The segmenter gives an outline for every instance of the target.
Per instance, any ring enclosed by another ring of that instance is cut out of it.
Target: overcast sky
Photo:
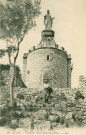
[[[41,15],[37,20],[37,27],[32,29],[24,39],[24,40],[21,45],[20,52],[17,62],[18,66],[19,64],[22,70],[22,64],[23,58],[22,60],[23,53],[28,52],[29,48],[32,48],[30,47],[36,45],[40,42],[41,38],[41,32],[44,28],[43,20],[44,18],[43,16],[45,15],[47,10],[49,9],[52,17],[55,17],[53,25],[53,29],[55,32],[55,39],[56,43],[60,46],[63,46],[68,53],[69,54],[71,54],[72,58],[73,67],[72,76],[72,87],[77,87],[78,85],[78,79],[79,75],[83,75],[86,76],[86,0],[42,0],[41,7],[42,7],[41,11],[42,11]],[[2,58],[4,59],[0,59],[0,63],[8,63],[8,61],[7,57]],[[0,48],[2,48],[2,45],[5,46],[5,43],[1,41],[0,42]]]

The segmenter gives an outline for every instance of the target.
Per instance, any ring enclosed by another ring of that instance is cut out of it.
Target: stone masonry
[[[63,47],[59,49],[58,46],[57,47],[55,43],[52,47],[47,46],[47,43],[46,43],[43,38],[41,42],[36,48],[34,47],[33,46],[33,50],[29,50],[29,53],[25,54],[24,53],[23,62],[23,80],[27,87],[38,87],[44,84],[46,82],[43,82],[48,80],[48,81],[52,86],[53,87],[65,88],[69,87],[70,89],[71,85],[71,56],[67,54]],[[46,44],[45,45],[45,46],[42,45]]]

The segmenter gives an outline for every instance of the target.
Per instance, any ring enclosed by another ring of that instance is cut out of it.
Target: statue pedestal
[[[54,37],[55,33],[53,30],[43,30],[42,33],[42,37]]]

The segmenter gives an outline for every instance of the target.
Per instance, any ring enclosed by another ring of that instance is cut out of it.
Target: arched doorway
[[[48,69],[44,70],[43,71],[42,83],[45,84],[49,84],[47,85],[52,86],[53,80],[53,74],[52,70],[46,70]]]

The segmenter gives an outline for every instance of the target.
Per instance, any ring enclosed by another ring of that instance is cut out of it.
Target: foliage
[[[82,99],[84,99],[84,97],[81,93],[80,91],[77,91],[75,95],[75,100]]]
[[[9,70],[10,69],[10,65],[8,64],[0,64],[1,71],[4,70]],[[19,66],[16,66],[16,72],[20,72],[20,70]]]
[[[24,96],[23,95],[19,93],[18,95],[17,93],[17,98],[24,100]]]
[[[9,1],[6,2],[6,5],[5,5],[1,3],[0,4],[0,14],[1,12],[0,21],[0,30],[4,33],[2,37],[0,37],[1,38],[7,42],[7,48],[5,50],[3,49],[0,50],[0,55],[1,57],[5,55],[7,52],[8,56],[10,65],[16,66],[15,65],[16,61],[17,57],[18,57],[20,44],[23,40],[28,31],[31,30],[35,25],[36,27],[35,19],[38,15],[39,17],[40,12],[40,8],[39,4],[41,4],[35,1],[33,2],[30,0],[12,0],[9,4]]]
[[[0,51],[0,58],[3,58],[1,57],[5,56],[5,51],[6,50],[2,49]]]
[[[15,121],[17,121],[17,123],[20,118],[24,118],[24,114],[22,110],[22,108],[21,110],[19,106],[16,106],[10,107],[6,105],[5,107],[1,109],[1,117],[0,122],[3,122],[1,123],[0,124],[0,126],[8,125],[9,126],[12,128],[17,128],[18,126]],[[13,122],[13,120],[14,120],[14,121]]]
[[[13,0],[9,6],[9,2],[5,5],[7,6],[1,5],[1,8],[2,6],[1,11],[0,27],[3,30],[1,31],[5,31],[4,36],[5,39],[6,37],[6,40],[9,40],[9,38],[12,38],[14,41],[16,37],[19,40],[21,40],[28,31],[29,30],[36,24],[34,24],[34,20],[40,13],[39,9],[40,9],[38,4],[35,3],[34,5],[31,1],[32,0]]]
[[[3,86],[4,87],[0,87],[0,91],[1,99],[0,100],[3,102],[1,103],[6,103],[10,96],[9,91],[7,91],[7,88]]]
[[[7,122],[7,119],[3,117],[3,118],[0,119],[0,126],[5,126]]]
[[[1,38],[7,42],[7,46],[6,50],[0,50],[0,57],[4,56],[7,52],[8,56],[10,65],[13,69],[13,73],[11,79],[10,95],[11,101],[11,106],[13,106],[13,101],[14,97],[13,92],[14,83],[15,75],[15,69],[16,61],[18,57],[20,48],[20,45],[28,31],[32,29],[36,25],[35,21],[34,21],[37,16],[39,16],[40,12],[40,3],[35,0],[33,3],[31,0],[12,0],[9,5],[9,1],[6,1],[6,5],[4,5],[0,3],[0,14],[1,12],[0,21],[0,30],[3,32],[3,36],[0,36],[0,38]]]
[[[26,87],[21,78],[20,70],[19,66],[16,66],[15,69],[15,75],[14,86]],[[0,82],[1,86],[4,86],[6,83],[6,77],[5,79],[2,73],[2,70],[4,73],[4,69],[5,70],[10,72],[10,65],[9,64],[3,65],[5,64],[0,64],[0,71],[1,75],[0,78],[1,84]],[[7,75],[7,77],[8,77],[8,76]]]

